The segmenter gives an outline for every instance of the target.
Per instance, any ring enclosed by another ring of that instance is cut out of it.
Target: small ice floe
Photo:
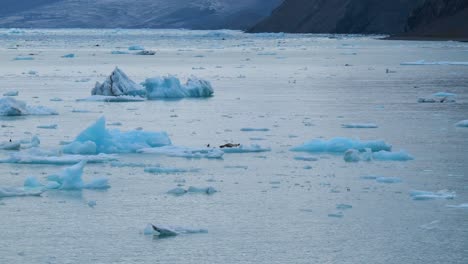
[[[410,192],[410,196],[411,196],[413,200],[424,200],[443,199],[453,199],[456,197],[456,193],[451,191],[445,190],[441,190],[436,192],[424,191],[414,190]]]
[[[37,128],[44,129],[57,129],[58,125],[56,124],[52,124],[48,125],[41,125],[37,126]]]
[[[374,152],[383,150],[387,151],[391,151],[392,146],[381,140],[364,141],[339,137],[338,137],[330,140],[315,139],[311,141],[307,142],[302,145],[292,148],[291,151],[302,152],[314,152],[321,153],[325,152],[334,153],[343,153],[350,149],[355,149],[363,152],[367,148]]]
[[[379,127],[375,124],[371,123],[351,123],[349,124],[342,124],[342,127],[345,128],[362,128],[362,129],[366,128],[370,129],[371,128],[377,128]]]
[[[124,167],[139,168],[143,168],[148,167],[150,166],[144,163],[139,163],[125,162],[121,162],[115,161],[110,163],[111,167],[115,167],[119,168]]]
[[[337,218],[343,218],[344,216],[345,215],[341,212],[336,212],[338,213],[334,213],[328,214],[328,217]]]
[[[188,169],[172,168],[158,167],[160,166],[156,167],[148,167],[144,169],[145,172],[155,174],[176,174],[192,172],[197,172],[200,170],[198,169]]]
[[[182,84],[180,80],[173,76],[167,76],[163,77],[157,77],[149,78],[142,84],[146,89],[147,98],[150,100],[167,99],[196,98],[209,97],[213,96],[214,91],[209,81],[203,80],[193,76],[189,78],[185,84]]]
[[[62,58],[74,58],[75,56],[75,54],[71,53],[69,54],[63,55]]]
[[[179,157],[193,159],[207,158],[208,159],[223,159],[224,152],[218,149],[214,148],[193,148],[173,146],[161,146],[163,147],[147,148],[143,148],[136,151],[139,153],[155,154],[162,155],[172,157]]]
[[[128,54],[130,53],[126,51],[121,51],[117,50],[115,51],[111,51],[111,54],[117,55]]]
[[[87,205],[92,208],[94,208],[96,205],[97,204],[95,200],[91,200],[87,202]]]
[[[455,124],[457,127],[468,127],[468,120],[463,120]]]
[[[63,99],[56,97],[52,98],[51,97],[50,101],[58,102],[63,101]]]
[[[148,56],[148,55],[152,56],[150,55],[155,55],[156,53],[155,51],[149,50],[141,50],[143,51],[136,52],[135,55],[144,55]]]
[[[12,116],[35,115],[55,115],[59,114],[54,110],[43,106],[29,106],[24,102],[15,99],[10,97],[4,97],[0,99],[0,116]]]
[[[453,97],[457,96],[456,94],[447,92],[439,92],[435,93],[431,96],[438,97]]]
[[[271,130],[267,128],[266,128],[241,128],[240,131],[245,132],[266,132]]]
[[[18,96],[19,94],[19,92],[17,91],[8,91],[4,93],[3,92],[3,96]]]
[[[0,187],[0,198],[11,197],[15,197],[34,196],[39,196],[41,195],[43,191],[41,190],[31,190],[23,188],[9,187]]]
[[[0,142],[0,150],[19,150],[21,148],[21,144],[20,142],[12,141],[9,141],[5,142]]]
[[[38,72],[33,70],[31,70],[27,72],[29,73],[27,74],[32,75],[37,75]]]
[[[101,117],[93,124],[80,133],[73,142],[62,147],[63,152],[67,154],[81,154],[88,155],[102,153],[112,154],[113,153],[134,153],[140,149],[158,147],[169,145],[171,145],[171,141],[166,132],[148,132],[140,130],[134,130],[126,132],[122,132],[116,129],[110,130],[106,128],[106,121],[104,117]]]
[[[141,97],[137,96],[128,96],[124,95],[120,96],[110,96],[98,95],[94,95],[86,98],[78,99],[75,101],[82,102],[140,102],[145,101],[145,99]]]
[[[403,62],[399,64],[402,65],[407,66],[416,65],[455,65],[468,66],[468,62],[456,61],[432,61],[418,60],[420,61],[410,62]]]
[[[405,161],[414,160],[414,157],[402,150],[398,152],[383,151],[373,152],[369,149],[364,150],[366,151],[361,151],[354,149],[350,149],[345,152],[343,159],[347,162],[371,161],[373,160],[382,161]]]
[[[318,159],[318,158],[311,156],[295,156],[294,159],[300,161],[317,161]]]
[[[144,97],[146,93],[143,87],[131,80],[123,71],[116,67],[109,77],[102,83],[97,82],[95,86],[91,91],[91,95],[116,96],[135,96]]]
[[[88,78],[83,78],[75,80],[75,82],[80,83],[88,82],[92,79]]]
[[[245,145],[240,145],[236,147],[227,147],[220,149],[225,153],[250,153],[267,152],[271,151],[271,148],[267,147],[263,147],[259,145],[255,144],[253,144],[249,146]]]
[[[420,226],[421,229],[430,230],[436,229],[437,228],[439,223],[440,223],[440,220],[435,220],[429,223],[425,224],[424,224]]]
[[[448,97],[444,97],[442,98],[438,97],[434,97],[432,98],[420,98],[418,99],[418,103],[455,103],[456,101],[455,99]]]
[[[128,49],[129,50],[134,51],[141,50],[145,50],[145,48],[143,46],[139,45],[131,45],[133,46],[129,46]]]
[[[18,56],[16,57],[12,60],[19,61],[29,61],[34,60],[34,57],[26,56]]]
[[[172,195],[179,196],[189,193],[199,193],[204,194],[211,195],[217,192],[217,190],[213,187],[206,187],[202,188],[190,186],[188,189],[184,189],[179,187],[177,188],[175,188],[167,192],[167,193]]]
[[[52,156],[36,154],[26,153],[21,152],[10,154],[9,158],[0,159],[0,163],[28,164],[37,164],[60,165],[68,165],[75,164],[79,162],[84,160],[90,163],[105,163],[117,160],[117,157],[113,155],[108,155],[104,154],[87,156],[85,155],[66,155]]]
[[[352,205],[344,204],[337,204],[336,207],[336,209],[341,210],[352,209],[353,206]]]
[[[457,208],[468,209],[468,203],[462,203],[464,204],[454,205],[445,205],[448,207],[453,208]]]
[[[192,234],[203,233],[207,233],[209,232],[205,229],[193,229],[189,228],[175,227],[159,225],[147,224],[147,225],[143,231],[144,236],[145,235],[151,235],[160,238],[165,238],[172,237],[180,235]]]
[[[25,182],[25,187],[32,188],[36,188],[43,185],[45,189],[75,190],[88,189],[106,189],[110,188],[107,178],[98,178],[86,183],[82,180],[83,171],[87,161],[82,161],[72,166],[64,169],[59,173],[47,176],[48,183],[44,185],[40,184],[38,180],[30,177]]]
[[[384,183],[388,184],[399,183],[403,181],[399,178],[395,177],[377,177],[376,180],[376,182],[380,183]]]

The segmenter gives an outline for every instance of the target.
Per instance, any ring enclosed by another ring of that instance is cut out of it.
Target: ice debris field
[[[259,34],[247,34],[237,31],[142,30],[0,30],[0,263],[361,263],[364,258],[370,263],[466,263],[468,238],[468,164],[466,155],[468,147],[468,44],[453,42],[413,42],[380,40],[378,36]]]

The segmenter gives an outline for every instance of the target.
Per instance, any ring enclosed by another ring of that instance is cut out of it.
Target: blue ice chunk
[[[328,217],[337,218],[343,218],[344,216],[345,215],[341,212],[337,212],[339,213],[334,213],[328,214]]]
[[[138,45],[131,45],[133,46],[129,46],[128,50],[136,51],[137,50],[144,50],[146,49],[142,46]]]
[[[13,59],[16,61],[27,61],[34,60],[34,59],[33,57],[25,56],[18,56]]]
[[[197,77],[190,77],[185,85],[182,84],[179,79],[173,76],[168,76],[164,77],[159,77],[149,78],[142,84],[146,89],[147,98],[150,100],[165,99],[178,99],[190,97],[194,98],[205,97],[210,97],[213,95],[214,91],[211,85],[208,81],[196,78]]]
[[[244,132],[266,132],[270,130],[271,129],[265,128],[241,128],[241,131]]]
[[[10,91],[3,93],[3,96],[18,96],[19,92],[17,91]]]
[[[126,51],[122,51],[116,50],[118,51],[111,51],[111,54],[120,55],[124,54],[128,54],[130,53]]]
[[[0,187],[0,198],[9,197],[14,197],[33,196],[39,196],[41,195],[43,191],[34,189],[32,190],[22,188],[8,187]]]
[[[144,171],[148,173],[159,174],[166,174],[179,173],[196,172],[200,170],[196,169],[185,169],[173,168],[155,167],[149,167],[144,169]]]
[[[0,116],[13,116],[36,115],[57,115],[58,113],[54,110],[47,107],[41,106],[28,106],[25,102],[17,100],[11,97],[4,97],[0,99]]]
[[[48,125],[41,125],[37,126],[37,128],[44,129],[55,129],[59,126],[56,124],[52,124]]]
[[[456,124],[457,127],[468,127],[468,120],[463,120],[457,123]]]
[[[33,176],[29,176],[31,177],[27,177],[24,183],[24,187],[27,188],[38,188],[43,187],[43,183],[42,185],[37,178]]]
[[[74,58],[75,56],[75,54],[71,53],[69,54],[63,55],[62,58]]]
[[[443,199],[453,199],[456,197],[456,193],[451,191],[445,190],[441,190],[436,192],[424,191],[417,190],[413,190],[410,192],[410,196],[411,196],[413,200],[424,200]]]
[[[391,150],[392,146],[386,143],[382,140],[361,141],[361,140],[350,139],[341,137],[337,137],[330,140],[315,139],[311,141],[304,143],[303,145],[292,148],[291,151],[304,152],[316,152],[320,153],[322,152],[339,153],[343,153],[350,149],[355,149],[363,152],[367,148],[374,152],[383,150],[387,151]]]
[[[376,181],[380,183],[399,183],[403,181],[399,178],[395,177],[379,177],[375,179],[377,180]]]
[[[82,179],[83,171],[87,161],[82,161],[72,166],[64,169],[59,173],[54,175],[49,175],[47,178],[49,182],[53,182],[57,183],[50,186],[48,184],[47,187],[51,187],[51,189],[71,190],[92,189],[105,189],[110,188],[107,178],[101,178],[95,179],[88,183],[84,183]]]
[[[63,147],[63,151],[67,153],[82,154],[82,151],[87,154],[91,154],[94,149],[94,145],[96,146],[96,150],[94,154],[103,153],[133,153],[140,149],[147,148],[151,148],[171,145],[171,142],[166,132],[147,132],[139,130],[135,130],[126,132],[122,132],[118,130],[110,130],[106,129],[106,121],[104,117],[101,117],[93,124],[78,135],[74,141],[74,142]]]
[[[457,96],[456,94],[447,92],[439,92],[435,93],[431,96],[438,97],[450,97]]]
[[[342,124],[342,127],[345,128],[363,128],[361,129],[368,128],[378,128],[378,125],[371,123],[353,123],[349,124]]]
[[[295,156],[294,159],[300,161],[317,161],[318,159],[318,158],[310,156]]]
[[[381,161],[405,161],[414,160],[414,157],[412,156],[408,153],[402,150],[398,152],[394,152],[384,151],[385,150],[377,152],[376,152],[372,154],[373,159]]]
[[[351,205],[345,204],[337,204],[336,207],[336,209],[341,210],[350,209],[354,206]]]

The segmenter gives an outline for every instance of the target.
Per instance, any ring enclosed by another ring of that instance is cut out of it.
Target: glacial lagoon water
[[[221,145],[226,143],[257,144],[272,151],[255,153],[225,153],[223,159],[190,159],[149,154],[117,154],[118,161],[86,165],[83,177],[86,182],[99,177],[107,178],[111,187],[106,190],[48,190],[39,197],[0,198],[0,263],[407,263],[466,263],[468,256],[468,208],[450,206],[468,203],[468,128],[455,126],[468,117],[468,44],[455,42],[427,42],[389,41],[363,36],[263,34],[251,35],[235,31],[133,30],[2,30],[0,34],[0,94],[19,91],[15,98],[33,106],[41,105],[55,109],[60,115],[40,116],[0,117],[0,141],[29,139],[35,134],[41,139],[40,149],[60,149],[60,141],[72,141],[79,133],[102,116],[106,117],[108,128],[126,131],[139,128],[149,131],[166,131],[174,145],[195,148]],[[205,99],[161,100],[122,103],[80,102],[75,100],[88,97],[96,81],[103,82],[116,65],[138,84],[151,77],[172,75],[184,80],[193,75],[211,81],[215,96]],[[404,149],[415,160],[344,162],[343,153],[302,153],[289,150],[313,139],[329,140],[336,137],[365,140],[384,140],[397,152]],[[0,167],[0,187],[22,187],[27,176],[35,176],[41,181],[68,166],[2,163]],[[143,235],[147,223],[208,231],[165,238]],[[418,98],[428,98],[439,92],[455,93],[455,103],[418,103]],[[201,188],[212,187],[217,191],[209,195],[197,192],[175,195],[166,193],[176,188],[187,190],[190,186]],[[129,46],[140,46],[157,52],[154,56],[135,55]],[[7,158],[13,151],[0,150],[0,159]],[[167,168],[151,173],[144,166]],[[373,124],[368,128],[356,128],[356,124]]]

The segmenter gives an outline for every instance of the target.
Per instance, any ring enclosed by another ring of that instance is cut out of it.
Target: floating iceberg
[[[120,51],[116,50],[118,51],[111,51],[111,54],[120,55],[125,54],[129,54],[129,52],[125,51]]]
[[[17,91],[9,91],[7,92],[6,92],[2,95],[5,96],[18,96],[19,92]]]
[[[53,124],[49,125],[41,125],[37,126],[37,128],[44,129],[55,129],[59,126],[56,124]]]
[[[27,61],[34,60],[34,59],[33,57],[25,56],[18,56],[13,59],[16,61]]]
[[[464,204],[454,205],[447,205],[447,207],[454,208],[467,208],[468,210],[468,203],[462,203]]]
[[[410,62],[403,62],[399,65],[406,65],[404,66],[415,65],[455,65],[468,66],[468,62],[454,61],[432,61],[418,60],[420,61]]]
[[[294,159],[300,161],[317,161],[318,159],[318,158],[310,156],[295,156]]]
[[[411,196],[413,200],[424,200],[443,199],[453,199],[456,197],[456,193],[446,190],[441,190],[436,192],[424,191],[414,190],[410,192],[410,196]]]
[[[204,97],[210,97],[213,95],[214,91],[211,85],[208,81],[196,78],[197,77],[190,77],[185,85],[181,84],[180,80],[178,78],[171,76],[165,77],[159,77],[149,78],[142,84],[146,89],[147,97],[149,100],[164,99],[177,99],[191,97],[195,98]]]
[[[107,179],[101,178],[95,179],[88,183],[85,183],[82,179],[83,171],[87,161],[82,161],[72,166],[64,169],[59,173],[54,175],[47,176],[48,181],[52,182],[54,184],[48,184],[47,186],[48,188],[52,187],[52,189],[70,190],[93,189],[106,189],[110,188],[109,184]]]
[[[92,95],[115,96],[139,96],[141,97],[145,95],[145,91],[141,86],[134,82],[122,71],[116,67],[109,77],[101,85],[98,81],[95,86],[91,92]]]
[[[431,96],[438,97],[452,97],[457,96],[457,95],[453,93],[443,92],[437,92],[439,93],[435,93]]]
[[[155,55],[156,53],[155,51],[149,50],[142,50],[140,51],[135,53],[135,55]]]
[[[96,122],[80,133],[72,143],[65,145],[62,149],[64,153],[71,154],[83,154],[88,155],[92,154],[105,153],[109,154],[114,153],[134,153],[139,149],[159,147],[172,144],[168,136],[165,132],[147,132],[139,130],[134,130],[126,132],[122,132],[116,129],[114,130],[110,130],[106,129],[106,121],[104,117],[100,117]]]
[[[343,157],[346,162],[357,162],[361,161],[361,152],[355,149],[350,149],[345,152],[344,157]]]
[[[377,177],[376,180],[379,183],[385,183],[389,184],[394,183],[399,183],[403,181],[399,178],[395,177]]]
[[[39,196],[41,195],[43,191],[41,190],[30,190],[23,188],[4,187],[0,187],[0,198],[9,197],[14,197],[33,196]]]
[[[119,96],[110,96],[98,95],[94,95],[89,97],[81,99],[77,99],[78,102],[83,102],[81,101],[88,102],[138,102],[145,101],[145,99],[141,97],[137,96],[125,96],[127,95]]]
[[[148,148],[144,148],[137,151],[137,152],[141,153],[156,154],[163,155],[171,157],[179,157],[192,159],[193,158],[197,159],[201,158],[214,159],[219,159],[223,158],[224,152],[218,149],[212,148],[192,148],[173,146],[162,146],[164,147]]]
[[[241,145],[238,147],[226,148],[220,149],[225,153],[250,153],[267,152],[271,151],[271,148],[261,146],[256,144],[253,144],[249,146],[245,145]]]
[[[355,140],[346,138],[339,137],[329,140],[315,139],[311,141],[307,142],[300,146],[292,148],[291,151],[304,152],[318,152],[343,153],[350,149],[355,149],[361,151],[365,151],[366,147],[367,148],[374,152],[383,150],[387,151],[391,150],[392,146],[388,144],[381,140],[365,141]]]
[[[457,123],[456,124],[457,127],[468,127],[468,120],[463,120]]]
[[[35,115],[55,115],[59,114],[54,110],[43,106],[29,106],[24,102],[16,100],[10,97],[4,97],[0,99],[0,116],[12,116]]]
[[[349,124],[342,124],[342,127],[345,128],[377,128],[379,127],[375,124],[371,123],[353,123]]]
[[[19,142],[0,142],[0,150],[19,150],[21,147],[21,143]]]
[[[173,168],[155,167],[148,167],[143,170],[148,173],[159,174],[166,174],[179,173],[196,172],[200,170],[196,169],[185,169]]]

